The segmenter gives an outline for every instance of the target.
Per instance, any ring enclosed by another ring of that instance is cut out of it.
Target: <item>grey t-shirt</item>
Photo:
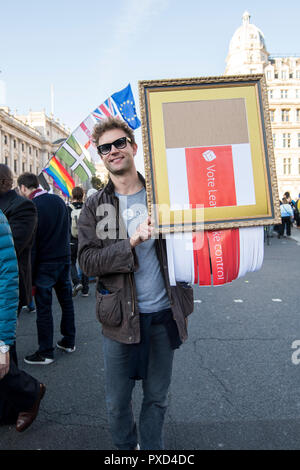
[[[136,286],[139,309],[141,313],[150,313],[160,311],[170,307],[170,305],[156,252],[154,239],[150,239],[142,243],[135,248],[139,263],[139,269],[134,273]],[[120,214],[121,214],[127,229],[128,237],[132,236],[136,229],[148,216],[146,192],[144,187],[140,191],[132,195],[123,195],[115,193],[119,200],[120,206]]]

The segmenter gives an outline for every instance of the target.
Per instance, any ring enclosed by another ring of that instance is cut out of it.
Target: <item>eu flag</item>
[[[130,84],[122,90],[113,94],[112,97],[122,117],[128,124],[132,129],[136,129],[140,127],[141,123],[138,117],[137,118],[135,103],[132,91]]]

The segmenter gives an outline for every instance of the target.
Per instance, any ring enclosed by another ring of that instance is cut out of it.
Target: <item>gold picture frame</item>
[[[209,230],[276,224],[281,221],[280,214],[278,190],[266,85],[264,75],[253,75],[230,76],[139,81],[139,91],[148,209],[154,220],[156,229],[161,233],[184,231]]]

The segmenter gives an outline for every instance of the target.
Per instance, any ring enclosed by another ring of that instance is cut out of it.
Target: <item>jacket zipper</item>
[[[131,272],[129,276],[130,281],[130,285],[132,297],[132,316],[134,316],[135,312],[135,298],[134,293],[133,282],[132,278],[133,274]]]

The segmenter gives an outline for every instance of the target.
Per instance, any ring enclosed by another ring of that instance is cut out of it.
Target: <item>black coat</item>
[[[37,211],[35,206],[32,202],[17,194],[13,189],[3,194],[0,194],[0,208],[7,217],[12,233],[18,261],[19,271],[19,307],[27,305],[30,303],[32,295],[31,255],[31,249],[33,244],[35,232],[37,225]]]

